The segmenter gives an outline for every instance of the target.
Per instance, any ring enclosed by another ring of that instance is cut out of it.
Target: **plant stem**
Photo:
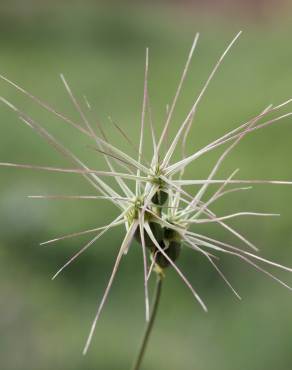
[[[159,274],[158,274],[154,296],[154,299],[151,313],[149,321],[147,324],[138,355],[133,367],[132,370],[139,370],[144,356],[149,339],[153,326],[157,312],[159,304],[161,293],[162,283],[163,277]]]

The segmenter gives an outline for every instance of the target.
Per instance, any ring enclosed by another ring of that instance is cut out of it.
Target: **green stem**
[[[156,289],[154,295],[154,300],[150,317],[149,321],[147,324],[138,355],[133,367],[132,370],[139,370],[144,356],[149,339],[153,326],[157,312],[157,311],[159,304],[161,294],[162,282],[163,277],[159,274],[157,280],[156,285]]]

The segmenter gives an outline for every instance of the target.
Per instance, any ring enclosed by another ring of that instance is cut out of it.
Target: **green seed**
[[[163,239],[163,235],[164,235],[163,229],[160,224],[159,224],[155,222],[150,222],[149,225],[152,232],[154,236],[158,243],[161,243]],[[156,246],[155,245],[147,233],[148,232],[144,232],[144,234],[145,246],[151,250],[152,252],[156,250]],[[141,240],[140,229],[138,228],[135,233],[135,238],[141,245]]]
[[[179,257],[181,249],[181,244],[178,242],[172,241],[174,242],[170,242],[169,247],[166,249],[164,249],[165,252],[168,257],[174,262]],[[156,255],[156,263],[160,266],[158,267],[164,268],[168,267],[170,265],[170,261],[160,252],[159,251]],[[160,244],[163,249],[165,247]],[[163,245],[165,244],[162,241]]]
[[[154,195],[152,198],[152,201],[154,204],[162,206],[167,200],[168,198],[168,193],[162,190],[158,190]]]

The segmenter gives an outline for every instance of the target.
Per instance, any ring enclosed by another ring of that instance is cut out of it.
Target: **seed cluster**
[[[172,229],[167,227],[163,227],[158,221],[155,216],[148,213],[149,221],[149,225],[154,236],[157,242],[171,260],[174,261],[179,257],[181,249],[181,237],[179,233]],[[159,251],[157,247],[153,241],[146,232],[144,235],[144,240],[146,248],[150,251],[152,259],[160,270],[165,268],[170,265],[170,261]],[[159,189],[154,195],[151,200],[153,205],[154,211],[160,216],[166,203],[168,199],[168,194],[165,190]],[[135,239],[142,245],[141,236],[138,228],[135,233]]]

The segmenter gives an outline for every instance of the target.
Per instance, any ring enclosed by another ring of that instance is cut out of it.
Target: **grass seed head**
[[[86,234],[94,236],[57,271],[54,278],[104,235],[116,227],[125,226],[125,235],[116,256],[115,263],[108,283],[95,315],[83,353],[87,352],[97,323],[122,260],[129,250],[133,240],[137,241],[141,249],[143,265],[146,321],[149,317],[148,281],[153,272],[163,276],[166,268],[173,268],[179,277],[189,289],[203,310],[207,311],[206,305],[176,263],[184,246],[204,256],[236,296],[240,297],[216,263],[218,256],[227,254],[247,263],[292,291],[288,285],[268,271],[262,265],[272,266],[291,272],[290,268],[264,258],[253,252],[257,247],[239,232],[227,223],[229,219],[245,216],[256,217],[272,217],[277,215],[257,212],[236,212],[232,214],[218,215],[213,211],[213,205],[220,198],[226,197],[232,192],[245,191],[249,189],[251,184],[291,185],[292,181],[264,180],[245,180],[235,179],[238,170],[233,171],[229,177],[221,179],[216,177],[222,163],[241,140],[254,131],[271,125],[291,116],[292,112],[269,118],[271,113],[275,113],[290,103],[291,99],[277,105],[267,107],[254,117],[195,152],[187,155],[186,150],[186,143],[200,103],[203,98],[210,83],[225,57],[239,36],[240,31],[229,44],[214,66],[172,140],[163,155],[161,148],[166,138],[173,119],[173,113],[177,104],[200,34],[196,35],[172,101],[169,107],[160,137],[156,137],[150,114],[148,85],[149,53],[146,49],[146,57],[139,147],[133,146],[137,153],[136,157],[127,154],[109,141],[102,128],[100,136],[94,130],[73,91],[62,74],[61,79],[72,103],[81,118],[77,123],[7,78],[0,75],[0,79],[12,86],[65,123],[86,136],[99,154],[103,157],[108,170],[104,171],[91,168],[49,132],[38,122],[4,98],[0,98],[3,104],[14,111],[20,119],[20,123],[24,123],[50,144],[70,162],[73,168],[63,168],[26,164],[0,163],[1,166],[81,175],[92,189],[96,192],[97,196],[78,195],[74,196],[54,195],[39,195],[31,197],[39,199],[106,199],[116,207],[118,214],[112,222],[103,226],[58,237],[42,243],[47,245],[64,239]],[[185,168],[202,156],[218,148],[225,148],[206,179],[184,179]],[[245,244],[245,248],[231,245],[212,236],[198,233],[196,223],[215,223]],[[145,159],[144,151],[146,126],[148,120],[152,140],[153,154],[149,164]],[[114,124],[118,131],[129,143],[133,143],[122,128]],[[181,153],[181,158],[177,161],[171,161],[175,152]],[[116,186],[106,180],[114,178]],[[195,194],[188,192],[190,187],[195,190]],[[208,197],[210,187],[215,190]]]

